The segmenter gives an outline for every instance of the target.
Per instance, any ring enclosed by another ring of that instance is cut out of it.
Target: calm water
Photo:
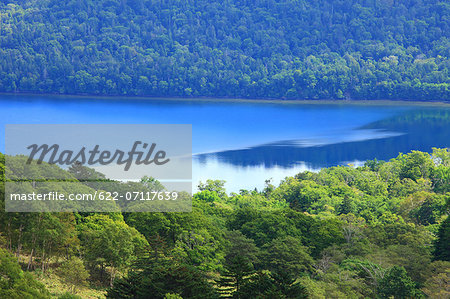
[[[209,178],[227,180],[227,190],[236,192],[240,189],[263,188],[265,180],[272,178],[276,184],[285,177],[306,170],[317,170],[323,167],[352,163],[357,165],[374,158],[386,160],[397,156],[398,152],[408,152],[413,149],[428,151],[433,147],[450,147],[450,106],[434,107],[395,105],[302,104],[243,103],[239,102],[178,100],[174,101],[127,99],[106,99],[41,96],[12,96],[0,95],[0,108],[2,112],[1,125],[17,123],[82,123],[177,124],[193,124],[193,179],[194,185]],[[0,137],[0,151],[4,152],[4,129]]]

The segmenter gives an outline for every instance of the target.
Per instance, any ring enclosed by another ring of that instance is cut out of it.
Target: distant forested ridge
[[[313,1],[291,0],[221,1],[211,0],[148,0],[78,0],[68,1],[46,0],[35,1],[11,0],[0,3],[0,92],[82,93],[111,95],[188,96],[312,99],[382,99],[449,100],[450,3],[446,1],[418,0],[327,0]]]

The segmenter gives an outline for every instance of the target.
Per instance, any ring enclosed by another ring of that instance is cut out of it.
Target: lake
[[[316,171],[323,167],[352,164],[357,166],[369,159],[387,160],[397,156],[399,151],[405,153],[411,150],[431,151],[431,147],[450,147],[450,105],[419,105],[382,102],[378,104],[344,103],[279,102],[181,99],[175,100],[127,98],[123,97],[109,98],[36,95],[0,95],[0,108],[2,112],[2,125],[24,123],[110,124],[192,124],[193,136],[193,190],[199,182],[208,179],[226,179],[227,192],[237,192],[241,189],[263,189],[265,180],[270,179],[277,184],[284,178],[305,170]],[[4,129],[0,138],[0,151],[4,152]]]

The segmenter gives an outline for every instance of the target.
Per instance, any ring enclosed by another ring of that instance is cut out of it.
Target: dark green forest
[[[208,181],[199,184],[197,193],[192,196],[192,213],[4,213],[4,193],[0,197],[0,298],[159,298],[417,298],[448,298],[450,269],[450,222],[448,217],[450,197],[450,154],[448,149],[434,149],[432,154],[416,151],[398,156],[388,162],[373,160],[361,167],[345,166],[325,168],[317,172],[303,172],[287,178],[276,187],[267,181],[264,190],[242,190],[238,193],[226,193],[223,181]],[[104,177],[99,173],[77,165],[66,172],[67,178],[74,181],[82,170],[100,181]],[[11,171],[0,154],[0,185],[5,183],[5,172]],[[145,177],[139,184],[142,188],[156,188],[159,182]],[[92,181],[80,182],[88,189],[96,187]],[[52,165],[54,171],[64,171]],[[97,297],[87,294],[96,291]],[[120,186],[127,183],[115,182]]]
[[[449,65],[450,3],[446,1],[420,0],[322,0],[318,1],[288,0],[227,1],[183,0],[74,0],[70,1],[42,0],[37,1],[11,0],[0,3],[0,92],[15,92],[114,95],[238,97],[247,98],[310,99],[390,99],[447,101],[450,97],[449,88]]]

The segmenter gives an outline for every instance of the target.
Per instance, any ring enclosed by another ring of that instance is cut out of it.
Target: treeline
[[[450,99],[449,86],[449,25],[450,5],[447,1],[391,0],[327,0],[315,1],[293,0],[226,1],[146,0],[105,0],[93,1],[83,0],[61,1],[52,0],[34,1],[13,0],[0,3],[0,92],[32,92],[112,95],[189,96],[307,99],[381,99],[446,100]]]
[[[55,273],[70,292],[60,298],[78,298],[74,294],[88,287],[103,287],[107,298],[388,298],[448,297],[450,293],[447,286],[450,273],[450,222],[448,216],[450,196],[450,152],[446,149],[435,149],[432,154],[414,151],[386,162],[373,160],[358,168],[340,166],[323,169],[319,173],[305,172],[287,178],[277,187],[267,181],[264,190],[242,190],[238,193],[227,194],[222,181],[208,181],[199,185],[199,192],[193,195],[193,211],[188,213],[6,213],[0,208],[0,270],[0,298],[47,298],[61,294],[51,293],[37,280]],[[68,177],[74,177],[82,170],[79,165],[69,170]],[[5,170],[3,155],[0,165],[3,185]],[[153,180],[144,178],[141,185],[158,184]],[[85,183],[87,188],[92,188],[93,181]]]

